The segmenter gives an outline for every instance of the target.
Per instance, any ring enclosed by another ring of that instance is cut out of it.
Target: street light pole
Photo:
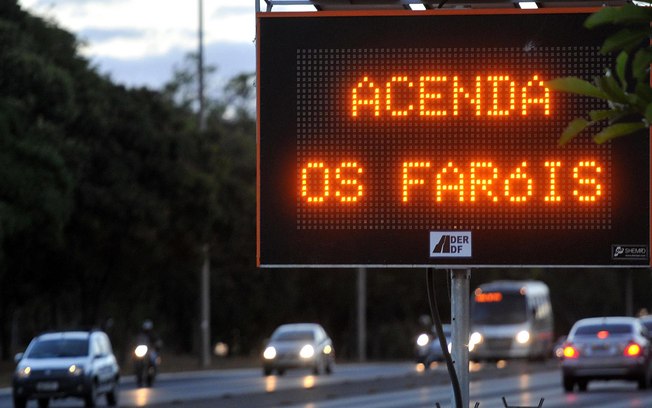
[[[206,242],[202,248],[202,252],[203,262],[201,270],[200,283],[200,326],[201,340],[200,363],[202,367],[209,367],[211,362],[210,353],[210,258],[209,246]],[[203,0],[198,0],[199,19],[198,28],[198,76],[198,130],[200,134],[205,131],[204,98],[204,74],[203,51]]]

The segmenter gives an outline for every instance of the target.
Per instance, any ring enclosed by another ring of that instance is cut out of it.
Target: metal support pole
[[[451,317],[452,331],[451,335],[452,349],[452,356],[460,385],[462,398],[462,407],[455,408],[468,408],[469,400],[469,352],[468,347],[470,314],[469,310],[470,306],[469,298],[470,290],[470,269],[454,269],[451,273],[452,289],[451,312]],[[455,401],[453,392],[450,400]]]
[[[209,367],[211,361],[210,348],[210,257],[208,244],[205,244],[202,249],[203,261],[200,278],[200,334],[201,340],[200,363],[202,367]],[[198,59],[197,63],[198,77],[198,130],[201,134],[205,130],[204,99],[204,77],[203,46],[203,0],[198,0]]]
[[[358,268],[357,279],[357,324],[358,358],[360,362],[366,361],[366,285],[366,268]]]
[[[628,270],[626,275],[625,300],[626,305],[625,306],[626,312],[625,310],[626,316],[634,316],[633,287],[633,277],[632,270]]]

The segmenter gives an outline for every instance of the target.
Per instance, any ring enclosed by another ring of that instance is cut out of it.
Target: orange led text
[[[450,116],[455,117],[461,116],[492,117],[525,116],[533,114],[547,116],[551,115],[551,102],[550,91],[538,74],[533,74],[529,80],[518,84],[509,74],[480,75],[470,78],[463,78],[457,74],[429,74],[413,76],[396,74],[386,79],[375,79],[365,75],[352,87],[350,95],[351,117],[379,117],[383,116],[397,118],[408,117],[434,118]]]
[[[563,199],[558,187],[560,175],[563,166],[561,161],[549,160],[540,164],[544,169],[537,180],[530,174],[534,170],[526,160],[516,166],[508,169],[500,169],[497,164],[489,160],[483,161],[472,161],[463,167],[452,161],[444,165],[437,166],[429,161],[404,161],[402,167],[402,202],[408,203],[414,193],[432,194],[436,203],[455,201],[462,203],[472,203],[480,201],[494,203],[505,201],[518,204],[541,198],[546,203],[560,203]],[[595,161],[587,160],[575,163],[567,169],[572,175],[573,186],[572,195],[575,200],[581,202],[595,202],[603,196],[602,167]],[[539,196],[535,198],[535,190]]]
[[[341,162],[339,166],[333,169],[326,166],[324,162],[318,161],[309,162],[301,170],[301,197],[309,203],[321,203],[330,198],[332,190],[332,195],[337,201],[345,203],[353,203],[358,201],[364,195],[364,189],[357,177],[363,173],[363,168],[359,166],[357,162],[351,161]]]

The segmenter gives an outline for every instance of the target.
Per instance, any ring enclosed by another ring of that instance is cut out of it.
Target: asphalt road
[[[274,407],[297,408],[390,408],[435,407],[438,402],[442,408],[451,407],[451,391],[445,367],[441,366],[422,373],[410,362],[338,365],[332,375],[313,376],[307,371],[290,371],[284,376],[263,376],[260,369],[238,369],[162,375],[152,388],[137,388],[130,377],[124,378],[121,384],[120,407],[130,407],[255,408]],[[652,391],[637,391],[635,383],[619,382],[598,382],[590,383],[588,392],[567,394],[561,388],[559,370],[555,362],[539,363],[514,362],[472,365],[470,391],[472,404],[479,402],[479,408],[504,408],[503,397],[509,405],[521,407],[538,406],[540,399],[544,398],[543,408],[568,407],[607,408],[652,407]],[[71,399],[53,401],[51,407],[82,407],[82,401]],[[0,408],[11,407],[10,389],[0,389]],[[104,399],[100,398],[97,406],[106,406]],[[32,402],[27,407],[36,408],[36,403]]]

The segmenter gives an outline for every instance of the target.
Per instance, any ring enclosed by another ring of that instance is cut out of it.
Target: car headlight
[[[19,378],[27,378],[30,376],[32,369],[31,371],[31,367],[27,366],[26,366],[18,369],[16,373]]]
[[[145,345],[139,345],[135,348],[134,353],[138,358],[142,358],[146,355],[148,351],[148,347]]]
[[[427,345],[428,344],[430,340],[428,335],[424,333],[419,335],[416,342],[419,347],[423,347]]]
[[[469,341],[469,348],[472,349],[471,347],[481,343],[483,342],[483,337],[480,332],[475,332],[471,334]]]
[[[331,345],[326,345],[323,350],[323,353],[327,355],[332,353],[333,349]]]
[[[530,334],[527,330],[523,330],[519,332],[518,332],[516,336],[516,341],[520,344],[525,344],[529,342],[530,338]]]
[[[83,367],[78,365],[72,364],[74,365],[69,366],[68,371],[68,373],[72,376],[79,376],[83,374]]]
[[[312,345],[307,344],[302,347],[299,354],[301,358],[308,359],[308,358],[312,358],[314,355],[314,349]]]
[[[276,349],[272,346],[268,346],[264,351],[263,356],[265,359],[270,360],[275,358],[277,354]]]

